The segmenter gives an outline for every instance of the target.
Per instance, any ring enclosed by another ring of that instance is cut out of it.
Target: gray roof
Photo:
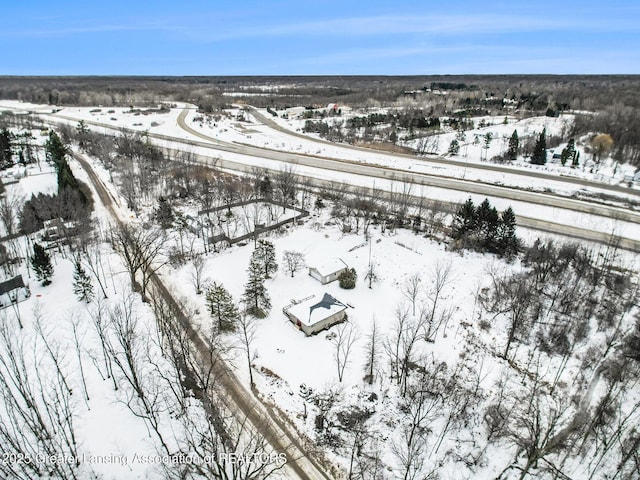
[[[18,275],[10,279],[0,283],[0,295],[11,292],[16,289],[25,287],[22,276]]]
[[[346,308],[344,304],[329,294],[325,293],[321,301],[310,307],[310,313],[317,308],[324,308],[330,310],[334,306],[342,306]]]

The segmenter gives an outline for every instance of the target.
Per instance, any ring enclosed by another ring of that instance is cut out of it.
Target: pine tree
[[[500,220],[498,212],[490,203],[488,199],[486,199],[476,208],[476,214],[477,224],[476,229],[478,237],[478,247],[490,251],[495,251],[499,224]]]
[[[171,205],[166,197],[160,196],[158,199],[158,207],[155,212],[155,218],[160,224],[163,229],[167,229],[171,227],[173,223],[174,219],[174,213],[172,209]]]
[[[467,234],[475,229],[476,225],[476,208],[471,198],[469,198],[458,210],[454,219],[452,227],[452,235],[454,239],[458,239],[462,238]]]
[[[51,278],[53,274],[53,268],[50,256],[40,244],[34,242],[34,248],[33,246],[34,253],[31,259],[31,263],[37,278],[41,281],[43,286],[51,285]]]
[[[348,268],[341,273],[338,278],[339,282],[339,286],[344,289],[352,289],[356,287],[357,273],[354,268]]]
[[[45,148],[47,156],[47,159],[55,164],[57,169],[65,159],[67,150],[60,138],[55,131],[51,130],[49,134],[49,138],[45,144]]]
[[[79,301],[83,301],[87,303],[90,303],[94,296],[93,286],[89,277],[78,260],[75,264],[73,287],[74,295],[75,293]]]
[[[498,253],[499,253],[509,258],[518,253],[520,243],[516,235],[516,217],[511,207],[509,207],[501,214],[500,224],[498,232],[497,245]]]
[[[571,138],[568,143],[566,147],[562,150],[561,155],[561,163],[564,167],[568,160],[572,160],[573,162],[573,159],[576,153],[575,148],[575,142],[573,138]]]
[[[275,247],[273,243],[267,240],[262,239],[257,241],[257,244],[252,256],[261,266],[265,280],[271,278],[271,274],[276,273],[278,266],[276,259]]]
[[[266,176],[259,178],[257,185],[258,191],[261,197],[266,198],[271,198],[273,195],[273,185],[268,175],[264,175]]]
[[[263,265],[256,259],[252,257],[248,269],[249,277],[245,287],[245,291],[243,295],[243,302],[245,303],[247,313],[258,318],[264,318],[268,313],[271,307],[270,299],[264,285],[265,278],[264,274]]]
[[[206,296],[207,306],[212,319],[216,322],[218,331],[230,331],[235,330],[235,323],[239,320],[240,316],[239,310],[233,301],[232,297],[222,284],[214,282],[207,290]]]
[[[450,144],[448,151],[449,155],[455,156],[459,153],[460,147],[459,143],[457,139],[453,139]]]
[[[540,134],[536,142],[531,160],[531,164],[542,165],[546,164],[547,159],[546,154],[546,128],[544,128]]]
[[[507,153],[507,158],[510,160],[515,161],[517,158],[519,150],[519,139],[518,135],[517,130],[514,129],[509,141]]]
[[[0,132],[0,168],[3,169],[7,168],[13,165],[12,154],[11,134],[7,128],[3,128]]]

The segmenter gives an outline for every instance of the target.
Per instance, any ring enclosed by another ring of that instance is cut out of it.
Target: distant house
[[[45,220],[43,226],[43,238],[50,241],[54,241],[59,239],[62,235],[64,221],[61,217],[49,220]]]
[[[625,175],[623,180],[625,183],[629,183],[634,182],[640,184],[640,170],[633,175]]]
[[[65,222],[63,218],[56,218],[54,219],[43,221],[43,238],[48,241],[56,241],[66,237],[75,235],[77,232],[78,223],[70,221]]]
[[[331,282],[337,280],[340,274],[348,268],[348,266],[345,262],[338,258],[335,258],[320,265],[309,268],[309,275],[317,280],[323,285]]]
[[[18,275],[13,278],[0,283],[0,308],[5,308],[11,305],[11,304],[23,301],[30,297],[30,292],[29,287],[25,285],[21,275]]]
[[[346,316],[346,310],[347,306],[326,292],[320,301],[315,295],[294,303],[284,308],[283,311],[290,321],[308,336],[328,328],[344,320]]]
[[[305,114],[306,108],[304,107],[292,107],[285,110],[284,116],[289,119],[300,118]]]

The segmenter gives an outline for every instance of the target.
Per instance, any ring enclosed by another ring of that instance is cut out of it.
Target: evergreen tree
[[[160,196],[158,199],[158,207],[155,212],[155,218],[160,224],[163,229],[167,229],[171,227],[173,223],[174,219],[174,213],[172,209],[171,205],[166,197]]]
[[[259,195],[264,198],[271,198],[273,195],[273,185],[269,176],[265,175],[259,179],[257,184]]]
[[[256,247],[252,255],[252,259],[255,259],[261,267],[263,272],[264,278],[267,279],[271,278],[271,274],[275,273],[278,269],[278,265],[276,259],[275,247],[273,243],[267,240],[259,239],[257,243]]]
[[[477,227],[476,225],[478,247],[482,249],[494,252],[496,251],[496,246],[500,217],[495,207],[492,206],[487,198],[476,208],[476,215]]]
[[[232,297],[222,284],[214,282],[207,290],[206,297],[207,305],[210,315],[217,325],[218,331],[231,331],[235,329],[235,324],[240,318],[239,310],[233,301]]]
[[[357,278],[357,274],[354,268],[348,268],[340,274],[338,278],[339,282],[339,286],[344,289],[351,289],[355,288]]]
[[[450,144],[448,151],[449,154],[454,156],[458,154],[460,149],[460,147],[459,143],[457,139],[453,139]]]
[[[5,169],[13,165],[12,155],[12,151],[11,134],[7,128],[3,128],[0,132],[0,168]]]
[[[542,165],[546,164],[547,159],[546,154],[546,128],[544,128],[540,134],[536,142],[531,160],[531,164]]]
[[[458,239],[462,238],[467,234],[475,229],[476,225],[476,209],[471,197],[465,203],[461,205],[457,212],[452,225],[452,235],[454,239]]]
[[[518,253],[520,242],[516,235],[516,217],[511,207],[509,207],[502,213],[501,217],[500,226],[498,232],[497,245],[498,253],[510,258]]]
[[[50,256],[40,244],[35,243],[33,248],[34,252],[31,259],[31,263],[37,278],[41,281],[43,286],[51,285],[51,278],[53,274],[53,268]]]
[[[249,277],[245,287],[245,291],[243,295],[243,302],[245,303],[247,313],[258,318],[264,318],[268,313],[271,307],[270,299],[264,285],[265,278],[264,274],[263,265],[252,256],[248,269]]]
[[[570,160],[573,162],[574,157],[576,153],[575,147],[575,143],[573,138],[571,138],[568,143],[566,147],[562,150],[561,155],[561,163],[563,166]]]
[[[73,290],[79,301],[83,301],[87,303],[90,303],[94,296],[93,286],[90,278],[82,267],[78,260],[75,264],[73,286]]]
[[[65,159],[67,152],[67,150],[60,138],[55,131],[51,130],[49,134],[49,138],[46,143],[45,147],[47,159],[55,164],[57,169],[62,164]]]
[[[57,173],[58,193],[60,193],[67,188],[74,190],[79,191],[79,185],[68,164],[64,157],[58,165],[57,163]]]
[[[84,149],[87,143],[89,135],[89,131],[87,126],[84,120],[80,120],[77,125],[76,129],[78,144],[81,149]]]
[[[518,135],[517,130],[514,129],[509,141],[507,153],[507,157],[509,160],[516,161],[519,150],[519,139]]]

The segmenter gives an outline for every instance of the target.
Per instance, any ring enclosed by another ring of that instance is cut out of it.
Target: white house
[[[283,311],[290,321],[308,336],[330,327],[344,320],[346,316],[346,310],[347,306],[326,292],[320,300],[315,295],[294,303],[284,308]]]
[[[2,282],[0,282],[0,308],[6,308],[12,304],[26,300],[31,294],[28,286],[25,285],[21,275],[18,275],[10,279]]]
[[[331,282],[337,280],[340,274],[348,268],[348,266],[344,261],[339,258],[334,258],[314,267],[309,267],[309,275],[320,282],[323,285]]]

